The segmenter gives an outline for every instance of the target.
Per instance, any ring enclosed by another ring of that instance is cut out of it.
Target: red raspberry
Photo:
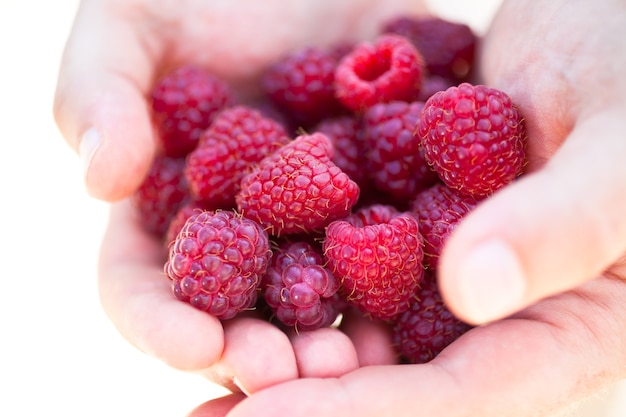
[[[169,257],[164,267],[165,272],[171,281],[174,295],[178,298],[221,319],[229,319],[242,311],[253,307],[256,301],[261,279],[266,270],[272,254],[268,236],[258,224],[231,211],[204,211],[193,215],[188,219],[170,248]]]
[[[196,200],[190,200],[181,206],[170,221],[166,231],[164,241],[167,251],[171,243],[173,243],[176,238],[184,226],[189,217],[200,212],[211,209],[206,205]]]
[[[470,196],[461,194],[443,184],[437,184],[419,193],[411,203],[410,208],[417,216],[420,226],[420,231],[424,240],[424,266],[433,272],[437,270],[438,261],[446,241],[461,219],[478,205],[479,200]]]
[[[407,309],[424,276],[422,240],[419,230],[417,218],[411,214],[398,212],[393,206],[374,205],[362,209],[343,219],[334,221],[327,227],[323,248],[329,269],[341,281],[342,291],[346,296],[347,302],[371,317],[384,320],[390,320]]]
[[[341,60],[335,72],[336,97],[348,108],[355,112],[361,112],[377,103],[393,101],[414,101],[419,94],[424,74],[424,64],[421,55],[407,39],[394,35],[382,35],[373,43],[363,42],[356,45],[354,49]]]
[[[418,99],[418,101],[426,102],[431,96],[440,91],[443,91],[457,84],[451,80],[440,76],[434,75],[428,75],[425,79],[422,85]]]
[[[461,321],[451,313],[444,303],[438,290],[436,280],[432,277],[428,277],[423,281],[420,289],[412,301],[410,308],[398,316],[392,327],[392,338],[394,345],[403,358],[409,362],[417,364],[429,362],[445,348],[469,330],[471,326]]]
[[[160,156],[154,159],[146,177],[140,186],[131,197],[131,201],[139,215],[138,217],[141,224],[147,231],[158,236],[164,235],[172,218],[181,206],[189,200],[188,184],[184,176],[185,159]]]
[[[242,177],[247,173],[252,163],[257,163],[264,157],[290,141],[283,127],[277,122],[262,116],[260,112],[245,106],[235,106],[221,112],[215,119],[211,126],[201,134],[198,146],[188,155],[185,173],[191,192],[195,199],[207,202],[212,206],[232,206]]]
[[[348,213],[357,201],[359,196],[359,187],[353,180],[331,161],[332,145],[328,137],[320,133],[309,135],[302,135],[263,159],[255,170],[245,176],[241,182],[241,189],[236,198],[238,210],[244,215],[262,224],[271,235],[280,236],[285,234],[308,233],[321,229],[334,219],[342,217]]]
[[[283,244],[275,251],[270,264],[263,278],[262,285],[265,300],[274,312],[280,322],[297,330],[310,330],[330,326],[335,320],[340,312],[341,304],[341,299],[337,292],[340,284],[325,266],[321,252],[305,242],[297,241]]]
[[[224,82],[203,70],[194,66],[183,66],[164,76],[156,83],[151,94],[153,114],[165,154],[169,156],[181,157],[186,155],[195,148],[201,132],[209,126],[217,113],[232,104],[234,100],[232,93],[229,88]]]
[[[508,95],[500,90],[481,85],[473,85],[464,83],[456,87],[451,87],[432,96],[425,104],[417,129],[425,151],[425,158],[448,186],[475,196],[487,196],[511,182],[522,173],[525,158],[524,154],[525,132],[522,117]]]
[[[466,79],[473,67],[476,49],[477,37],[467,25],[433,17],[426,18],[404,16],[388,21],[381,32],[399,35],[408,38],[420,52],[423,57],[429,74],[462,81]]]
[[[406,201],[412,198],[420,191],[435,183],[439,178],[425,160],[419,139],[414,136],[413,132],[419,120],[420,114],[424,104],[420,102],[405,102],[396,101],[388,103],[380,103],[373,106],[365,112],[363,120],[365,135],[365,146],[367,150],[367,169],[377,189],[385,192],[398,201]]]
[[[331,160],[344,171],[354,181],[358,184],[362,192],[369,179],[367,170],[363,169],[366,158],[365,155],[363,137],[363,131],[360,120],[356,117],[351,115],[346,115],[333,118],[325,119],[316,126],[314,130],[324,134],[333,142],[334,154]]]
[[[261,85],[264,92],[279,108],[285,112],[299,124],[309,125],[314,124],[324,118],[334,116],[341,111],[342,107],[335,97],[334,80],[338,58],[335,51],[309,46],[288,54],[283,57],[266,71],[262,78]]]

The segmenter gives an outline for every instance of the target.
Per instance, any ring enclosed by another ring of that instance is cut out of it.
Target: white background
[[[0,261],[2,284],[0,295],[0,416],[25,417],[44,415],[83,416],[183,416],[195,406],[225,392],[205,379],[173,370],[136,350],[121,338],[102,312],[97,295],[95,270],[99,244],[106,223],[107,205],[87,196],[83,189],[80,161],[58,133],[52,118],[52,100],[61,53],[77,6],[78,0],[0,0],[0,239]],[[498,1],[472,2],[458,0],[436,3],[450,18],[467,18],[470,4],[480,3],[485,9],[483,17],[472,21],[478,31],[483,28]],[[614,410],[612,416],[625,416],[626,412]],[[589,411],[589,416],[601,417],[600,411]]]

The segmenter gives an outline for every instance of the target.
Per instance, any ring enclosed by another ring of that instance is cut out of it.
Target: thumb
[[[494,195],[469,214],[449,238],[440,261],[440,283],[444,296],[453,311],[468,322],[482,323],[503,317],[527,306],[540,299],[575,287],[598,276],[619,259],[626,250],[626,200],[624,192],[626,188],[626,143],[623,139],[624,119],[623,110],[602,113],[578,122],[561,147],[542,169],[527,175]]]
[[[58,127],[70,146],[79,153],[84,162],[84,172],[86,188],[89,194],[99,199],[111,201],[118,200],[130,194],[138,187],[149,168],[156,147],[150,119],[149,109],[144,95],[151,83],[153,63],[137,32],[141,26],[131,21],[121,13],[116,13],[108,2],[83,2],[77,14],[73,29],[66,45],[59,73],[54,103],[54,114]]]

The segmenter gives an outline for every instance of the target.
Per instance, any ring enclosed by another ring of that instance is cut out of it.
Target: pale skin
[[[524,113],[529,135],[527,172],[519,181],[496,194],[465,219],[452,236],[441,259],[440,286],[451,309],[465,320],[482,326],[472,329],[428,365],[395,365],[387,330],[357,317],[347,317],[343,328],[290,336],[252,315],[223,323],[172,298],[163,275],[160,244],[141,231],[125,198],[136,188],[154,155],[156,141],[149,123],[145,97],[157,74],[183,61],[200,63],[249,94],[260,69],[285,50],[310,43],[330,44],[348,36],[371,37],[377,22],[397,12],[425,12],[415,1],[288,2],[238,2],[85,0],[82,5],[62,63],[54,111],[62,134],[87,162],[85,186],[94,197],[114,202],[101,253],[99,275],[102,305],[121,333],[135,346],[174,367],[201,373],[239,393],[202,404],[192,416],[411,416],[548,416],[626,377],[626,215],[626,139],[626,83],[622,74],[626,66],[626,4],[616,0],[591,5],[584,1],[505,2],[484,41],[479,58],[479,81],[506,91]],[[238,8],[246,10],[264,35],[254,37],[244,19],[235,19]],[[97,129],[102,142],[94,153],[81,137],[92,137]],[[323,19],[322,38],[314,19]],[[480,248],[474,260],[469,259],[473,249]],[[227,30],[233,38],[219,35]]]

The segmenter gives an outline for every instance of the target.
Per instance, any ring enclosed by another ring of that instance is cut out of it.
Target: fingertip
[[[306,331],[294,334],[291,339],[297,362],[300,377],[307,378],[313,377],[318,378],[338,377],[356,369],[360,366],[357,353],[353,344],[349,337],[338,329],[330,328],[321,328],[311,331]]]

